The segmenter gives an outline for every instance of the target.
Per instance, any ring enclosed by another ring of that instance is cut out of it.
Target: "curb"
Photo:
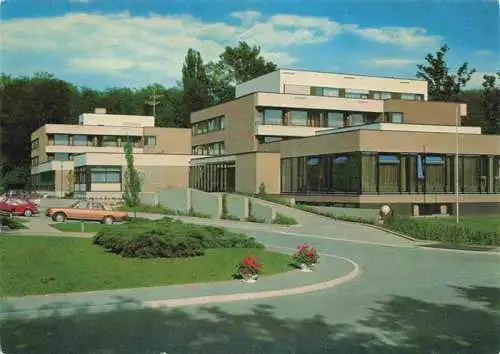
[[[175,308],[187,306],[198,305],[233,302],[240,301],[272,298],[303,294],[314,292],[326,289],[345,283],[354,279],[362,274],[361,267],[355,262],[347,258],[334,256],[351,264],[355,268],[348,273],[340,277],[335,279],[314,284],[300,287],[284,289],[258,292],[229,294],[225,295],[205,296],[180,299],[174,299],[144,302],[143,304],[151,308]]]
[[[376,229],[380,231],[384,231],[395,235],[409,240],[415,242],[421,242],[426,240],[419,240],[404,234],[376,225],[372,224],[368,224],[352,222],[361,225],[363,225]]]

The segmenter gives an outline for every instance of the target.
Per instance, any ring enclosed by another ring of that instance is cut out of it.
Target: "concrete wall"
[[[376,220],[378,216],[378,209],[372,209],[350,208],[337,207],[319,206],[309,206],[319,212],[330,213],[335,216],[342,217],[346,217],[361,218],[369,220]]]
[[[191,189],[177,188],[175,189],[170,189],[160,190],[158,199],[159,203],[162,207],[187,213],[191,207]]]
[[[271,206],[266,204],[261,203],[258,201],[254,199],[251,203],[251,215],[257,218],[257,219],[261,219],[265,220],[266,223],[272,223],[276,216],[276,212],[274,208],[274,207]]]
[[[229,215],[237,217],[241,219],[246,219],[249,215],[249,199],[243,196],[232,194],[226,194],[226,204],[227,212]]]
[[[159,194],[157,193],[140,193],[139,197],[140,201],[141,204],[146,205],[158,206],[159,204]]]
[[[191,190],[191,204],[193,211],[197,213],[201,213],[209,215],[213,218],[219,219],[222,214],[222,195],[217,193],[209,193],[193,189],[189,189]]]

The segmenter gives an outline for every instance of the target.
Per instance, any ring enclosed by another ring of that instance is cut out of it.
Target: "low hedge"
[[[384,227],[394,231],[399,232],[418,239],[437,241],[452,244],[473,245],[496,246],[500,244],[500,233],[497,231],[489,231],[470,227],[466,224],[462,224],[434,223],[427,223],[424,221],[411,219],[411,218],[396,217],[388,220]]]
[[[273,224],[288,225],[294,225],[298,224],[298,223],[295,218],[279,213],[277,213],[275,219],[273,220]]]
[[[145,258],[170,257],[187,257],[203,255],[205,249],[218,248],[264,248],[264,246],[251,237],[242,234],[234,233],[222,228],[185,223],[168,218],[154,221],[139,220],[124,224],[103,227],[93,238],[93,243],[103,247],[113,253],[128,257]]]
[[[21,229],[25,229],[26,227],[20,219],[13,217],[13,218],[6,216],[4,216],[0,215],[0,226],[5,227],[7,227],[12,230]]]

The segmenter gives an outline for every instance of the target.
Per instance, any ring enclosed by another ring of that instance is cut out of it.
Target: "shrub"
[[[275,219],[273,220],[273,224],[288,225],[295,225],[299,223],[292,217],[284,215],[280,213],[277,213]]]
[[[262,268],[262,264],[259,263],[256,258],[251,255],[249,255],[249,256],[241,261],[236,268],[235,277],[243,279],[254,276],[259,274]]]
[[[249,215],[246,219],[247,222],[261,223],[265,223],[265,220],[263,218],[259,218],[253,215]]]
[[[139,220],[129,223],[104,227],[93,237],[93,243],[101,246],[113,253],[128,257],[148,258],[165,257],[186,257],[203,255],[205,249],[214,248],[264,248],[264,246],[251,237],[242,234],[234,233],[222,228],[184,223],[180,221],[175,221],[169,218],[165,218],[157,221],[146,220]]]
[[[17,218],[13,218],[6,216],[0,216],[0,225],[3,227],[8,227],[8,228],[13,230],[18,229],[22,229],[26,228],[26,227],[21,220]]]
[[[399,217],[389,218],[384,226],[391,230],[399,232],[418,239],[430,240],[453,244],[476,245],[495,246],[499,244],[499,233],[495,231],[491,231],[473,228],[465,224],[460,224],[434,223],[429,223],[424,220],[416,220],[409,218]]]
[[[294,262],[298,265],[303,264],[307,265],[308,266],[319,263],[319,255],[316,248],[312,247],[307,244],[302,244],[298,246],[297,245],[297,250],[292,257]]]

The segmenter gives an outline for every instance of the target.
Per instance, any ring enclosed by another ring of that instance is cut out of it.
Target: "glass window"
[[[307,111],[290,111],[288,112],[289,116],[289,120],[291,124],[291,125],[298,126],[307,126],[307,115],[308,117]]]
[[[401,113],[397,112],[397,113],[394,112],[390,114],[391,119],[391,123],[403,123],[403,113]]]
[[[156,136],[145,136],[145,146],[156,146]]]
[[[351,114],[350,117],[351,126],[356,126],[365,124],[365,118],[363,114],[361,113],[353,113],[355,114]]]
[[[401,100],[416,100],[416,94],[412,94],[405,93],[401,94]]]
[[[323,88],[321,87],[311,87],[311,95],[318,96],[323,96]]]
[[[282,141],[283,139],[282,137],[266,136],[260,136],[259,139],[259,143],[270,143]]]
[[[381,99],[384,100],[391,99],[392,97],[392,93],[384,92],[382,92],[381,95]]]
[[[118,145],[118,141],[117,136],[103,136],[101,146],[106,147],[117,147]]]
[[[61,161],[66,161],[70,160],[70,157],[68,153],[54,153],[54,160]]]
[[[359,99],[364,99],[368,98],[368,93],[357,92],[353,91],[346,90],[345,96],[346,98]]]
[[[87,146],[87,136],[83,135],[74,135],[73,138],[73,145],[78,146]]]
[[[264,124],[282,125],[282,110],[278,109],[265,109],[264,112]]]
[[[106,168],[100,167],[95,167],[91,169],[91,183],[121,183],[121,168],[111,167]]]
[[[55,134],[54,137],[54,145],[68,145],[69,143],[69,135],[65,134]]]
[[[400,166],[401,162],[400,157],[396,155],[378,155],[379,169],[378,173],[379,179],[379,192],[390,192],[388,193],[397,192],[400,190],[401,176]]]
[[[344,117],[343,113],[339,112],[328,112],[327,115],[327,125],[328,127],[332,127],[339,128],[344,126]]]
[[[109,183],[118,183],[120,182],[120,178],[121,172],[119,171],[107,171],[106,174],[106,182]]]
[[[338,97],[339,95],[339,89],[337,88],[323,88],[323,95],[325,96],[334,97]]]

